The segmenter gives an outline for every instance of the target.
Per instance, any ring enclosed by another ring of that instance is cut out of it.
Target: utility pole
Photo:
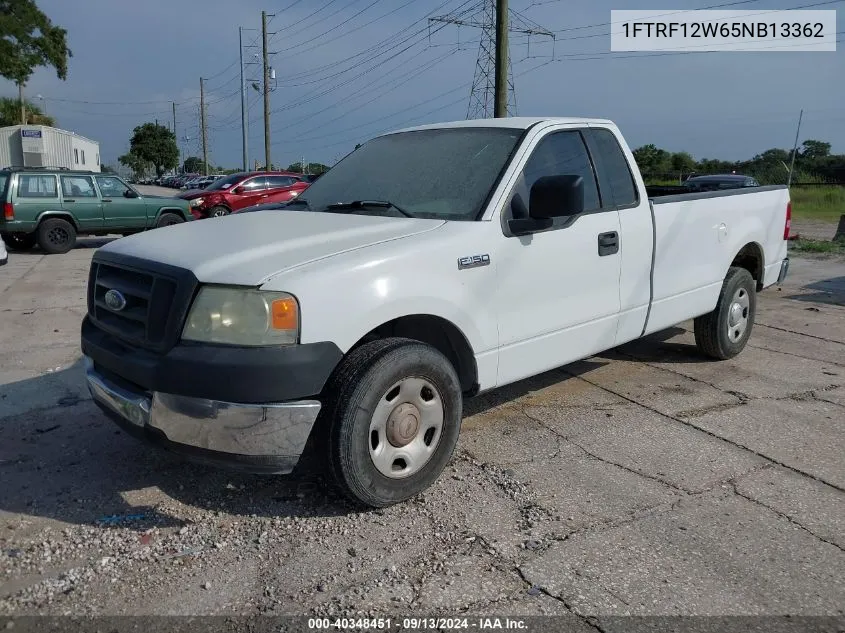
[[[262,11],[262,40],[263,62],[263,86],[264,108],[264,131],[265,153],[265,171],[271,170],[270,119],[269,78],[268,49],[267,19],[267,15],[266,11]]]
[[[789,173],[787,185],[788,187],[791,186],[792,176],[793,178],[794,165],[797,152],[798,143],[799,141],[800,129],[803,116],[803,108],[800,112],[799,117],[794,145],[792,153],[791,161],[789,169]]]
[[[467,119],[512,116],[516,116],[516,100],[508,42],[508,33],[513,32],[528,36],[530,45],[531,36],[549,37],[554,44],[555,34],[534,22],[522,14],[508,8],[507,0],[481,0],[472,13],[461,12],[429,18],[429,23],[434,22],[481,29],[481,37],[467,112]]]
[[[208,164],[207,141],[206,114],[204,96],[204,79],[200,77],[200,89],[201,87],[200,102],[201,128],[202,146],[204,170],[204,175],[208,176]]]
[[[497,0],[496,17],[495,58],[495,87],[494,118],[501,118],[507,116],[508,65],[509,61],[508,34],[508,0]]]
[[[244,172],[249,170],[248,159],[249,154],[248,147],[248,136],[247,95],[245,79],[245,71],[243,55],[243,27],[239,27],[239,47],[240,69],[241,91],[242,130],[242,146],[243,160],[242,160]]]
[[[176,127],[176,103],[172,101],[173,132],[177,147],[177,174],[181,161],[181,153],[177,134]]]

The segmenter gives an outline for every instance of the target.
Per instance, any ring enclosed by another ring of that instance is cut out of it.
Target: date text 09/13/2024
[[[430,630],[526,630],[527,625],[524,620],[516,618],[481,617],[473,618],[461,617],[457,618],[441,617],[412,617],[403,619],[383,618],[308,618],[308,630],[338,631],[347,630],[392,630],[407,631]]]

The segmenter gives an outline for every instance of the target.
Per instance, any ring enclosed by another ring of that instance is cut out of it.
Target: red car
[[[192,214],[198,219],[223,216],[255,205],[276,202],[287,202],[296,197],[310,185],[300,174],[285,172],[265,172],[241,172],[219,179],[204,190],[183,193],[179,197],[189,201]]]

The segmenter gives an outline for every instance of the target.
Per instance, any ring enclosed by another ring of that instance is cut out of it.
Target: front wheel
[[[321,414],[328,429],[328,454],[330,469],[341,491],[353,500],[371,507],[384,507],[407,500],[429,487],[439,476],[451,457],[458,439],[462,414],[462,391],[455,369],[445,356],[431,346],[410,339],[390,338],[365,344],[349,353],[330,380],[325,391],[329,398]]]
[[[59,218],[50,218],[43,221],[39,224],[36,232],[38,244],[43,251],[50,254],[63,254],[68,252],[75,246],[77,234],[74,226],[66,220]]]
[[[33,233],[29,234],[25,233],[3,233],[1,236],[9,251],[24,251],[32,249],[36,243],[36,235]]]
[[[156,228],[160,228],[176,224],[183,223],[184,219],[180,216],[176,214],[172,213],[163,213],[159,218],[156,224]]]
[[[751,334],[756,314],[756,283],[747,269],[731,266],[723,283],[717,304],[713,312],[694,319],[694,333],[697,348],[706,355],[721,360],[726,360],[739,354],[744,348]]]
[[[229,210],[225,207],[221,206],[217,206],[212,208],[209,212],[207,217],[211,218],[218,217],[222,217],[229,214]]]

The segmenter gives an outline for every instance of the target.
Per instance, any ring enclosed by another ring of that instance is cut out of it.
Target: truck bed
[[[758,193],[783,189],[787,189],[787,185],[772,185],[756,187],[747,187],[710,191],[695,191],[683,186],[662,185],[660,186],[646,186],[647,196],[657,204],[672,202],[679,202],[702,199],[732,196],[753,194]]]

